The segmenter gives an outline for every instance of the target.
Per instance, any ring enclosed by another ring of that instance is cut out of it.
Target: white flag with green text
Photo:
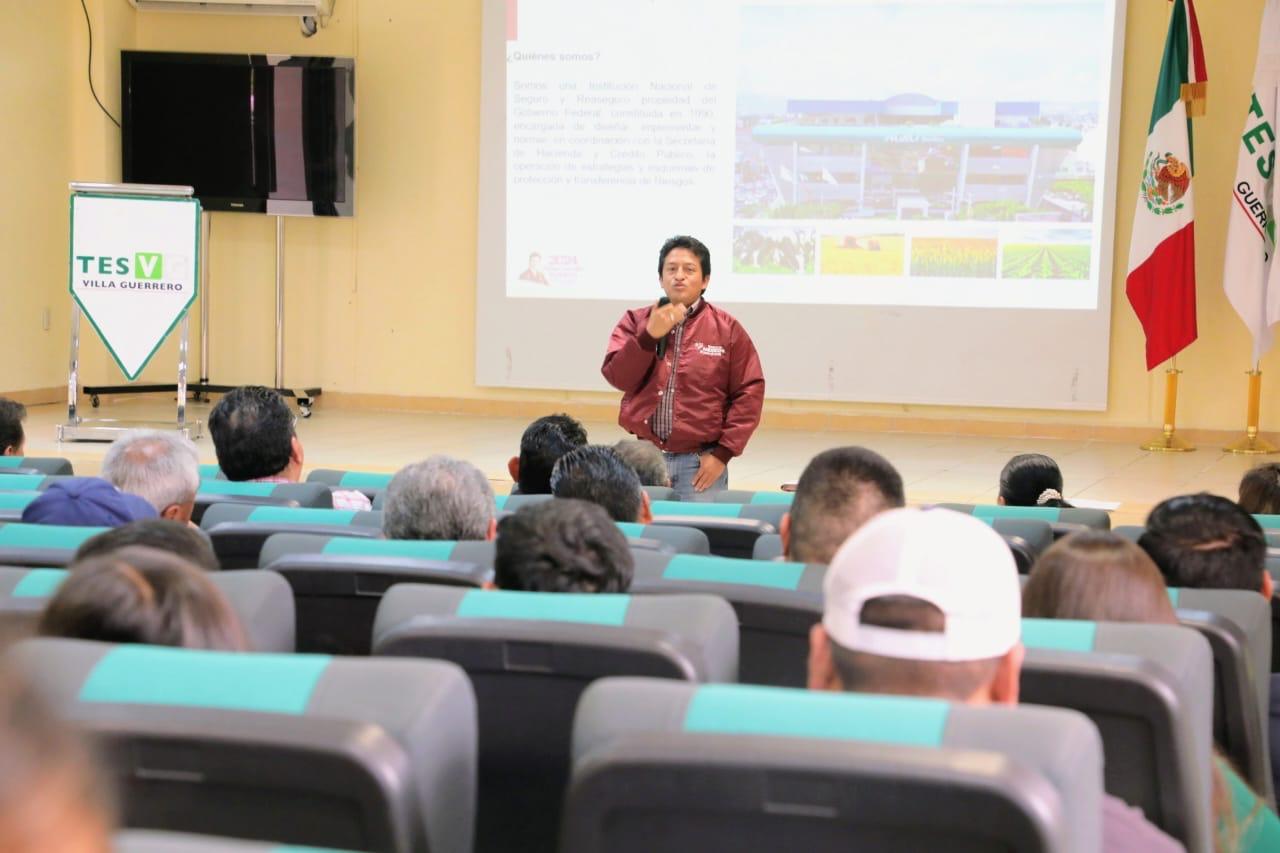
[[[1273,344],[1271,326],[1280,320],[1280,267],[1273,263],[1275,248],[1275,179],[1277,98],[1280,85],[1280,0],[1268,0],[1263,13],[1258,56],[1249,106],[1240,140],[1237,169],[1233,183],[1233,200],[1229,212],[1224,273],[1224,286],[1228,299],[1253,336],[1253,359],[1255,364]]]

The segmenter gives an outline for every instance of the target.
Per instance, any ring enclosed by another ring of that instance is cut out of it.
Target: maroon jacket
[[[610,384],[623,392],[618,423],[627,431],[672,453],[698,452],[707,448],[724,463],[741,454],[760,420],[765,387],[759,356],[748,334],[735,318],[705,301],[698,311],[686,321],[677,371],[672,433],[666,443],[659,441],[649,424],[658,406],[659,392],[667,385],[675,331],[669,333],[667,359],[656,358],[657,341],[645,331],[652,306],[627,311],[612,332],[601,373]]]

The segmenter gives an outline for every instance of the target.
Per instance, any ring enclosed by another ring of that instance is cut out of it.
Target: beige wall
[[[118,49],[133,46],[144,49],[335,54],[356,56],[358,88],[358,216],[353,220],[287,220],[288,383],[316,383],[343,395],[375,395],[382,404],[424,405],[419,401],[387,401],[382,394],[420,398],[468,398],[471,407],[521,400],[573,405],[610,402],[611,395],[496,390],[476,387],[473,378],[477,198],[480,0],[338,0],[334,21],[313,39],[301,38],[295,19],[135,13],[125,0],[94,0],[96,78],[107,105],[118,112]],[[1222,247],[1231,176],[1250,83],[1262,0],[1239,0],[1200,6],[1210,79],[1208,116],[1195,122],[1201,339],[1184,353],[1180,421],[1185,426],[1229,430],[1242,424],[1250,341],[1221,292]],[[56,67],[39,98],[0,80],[0,109],[25,118],[19,131],[34,167],[0,166],[20,173],[29,198],[45,192],[32,214],[6,206],[4,222],[20,218],[40,251],[27,276],[41,279],[40,296],[21,290],[21,312],[53,298],[56,316],[64,315],[65,211],[63,181],[118,179],[118,136],[90,99],[83,78],[83,21],[51,1],[19,0],[19,23],[4,30],[17,55]],[[1087,433],[1097,427],[1155,425],[1160,419],[1164,378],[1144,371],[1141,331],[1122,293],[1134,199],[1168,3],[1130,3],[1125,47],[1109,408],[1103,413],[771,401],[767,412],[779,424],[799,413],[878,415],[890,426],[921,418],[1004,422],[1012,433],[1032,424],[1055,424]],[[215,213],[211,243],[213,378],[221,383],[272,380],[274,224],[264,217]],[[0,318],[0,337],[12,333],[39,358],[0,361],[0,389],[53,386],[62,379],[65,324],[38,335],[6,311]],[[1264,360],[1264,427],[1280,424],[1280,353]],[[93,381],[115,380],[118,373],[90,346],[87,369]],[[31,241],[7,226],[0,234],[0,256],[9,257]],[[45,35],[69,49],[54,62],[37,46]],[[170,347],[147,373],[157,379],[172,374]],[[21,288],[11,277],[5,292]]]

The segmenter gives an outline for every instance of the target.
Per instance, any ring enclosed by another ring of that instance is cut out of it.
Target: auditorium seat
[[[702,681],[733,681],[738,668],[738,632],[734,612],[724,600],[708,596],[653,596],[487,591],[405,584],[393,587],[382,600],[375,625],[374,654],[439,658],[453,661],[465,668],[476,690],[480,723],[480,785],[477,852],[554,849],[559,811],[568,774],[571,721],[579,695],[590,682],[603,676],[625,674]]]
[[[87,539],[110,528],[27,524],[14,522],[0,524],[0,565],[32,567],[59,567],[67,565],[80,545]]]
[[[634,678],[609,678],[597,682],[584,693],[574,722],[572,779],[566,802],[560,853],[637,853],[660,850],[732,853],[749,849],[815,852],[918,850],[1097,851],[1101,849],[1102,752],[1097,730],[1083,714],[1051,708],[961,705],[933,699],[730,685],[699,685]]]
[[[745,683],[800,687],[805,685],[809,631],[822,617],[822,585],[825,574],[824,566],[691,555],[673,555],[638,561],[631,589],[632,594],[700,594],[721,596],[733,606],[739,623],[739,671],[737,680]]]
[[[1208,590],[1171,588],[1169,594],[1181,624],[1197,629],[1209,642],[1214,660],[1214,699],[1213,722],[1214,738],[1247,782],[1266,799],[1270,800],[1273,787],[1269,745],[1269,705],[1272,638],[1271,607],[1258,593],[1236,590]]]
[[[1020,507],[984,504],[940,503],[934,506],[968,514],[988,522],[995,519],[1037,519],[1049,522],[1058,538],[1085,528],[1103,530],[1111,530],[1111,517],[1105,510],[1080,508]]]
[[[1101,732],[1105,759],[1105,790],[1142,810],[1147,819],[1193,851],[1212,850],[1210,751],[1212,741],[1213,659],[1208,642],[1193,629],[1180,626],[1128,623],[1100,623],[1069,620],[1023,619],[1022,640],[1027,649],[1020,682],[1020,702],[1075,709],[1089,716]]]
[[[309,483],[320,483],[331,489],[339,489],[360,491],[372,500],[384,492],[394,475],[390,473],[369,472],[332,469],[316,469],[309,474],[306,480]]]
[[[711,553],[721,556],[750,559],[756,539],[761,535],[777,533],[782,516],[788,509],[782,505],[761,505],[675,501],[653,501],[652,507],[654,525],[671,525],[696,528],[703,531],[708,537]]]
[[[54,457],[34,457],[0,456],[0,475],[16,473],[24,474],[70,476],[75,475],[72,464],[69,459]]]
[[[759,505],[780,505],[788,507],[793,503],[794,493],[778,491],[759,491],[726,489],[724,490],[701,493],[684,500],[691,502],[733,503]]]
[[[647,494],[651,501],[664,500],[672,500],[677,499],[676,494],[674,489],[670,487],[656,486],[642,486],[643,491]]]
[[[295,648],[295,605],[288,583],[276,572],[246,570],[210,573],[208,578],[224,595],[243,626],[251,649],[266,652],[293,652]],[[0,567],[0,636],[6,641],[32,635],[46,604],[68,575],[67,571],[60,569],[28,569]]]
[[[226,479],[218,464],[199,464],[199,475],[201,479],[217,479],[221,480]]]
[[[1025,574],[1044,551],[1053,543],[1053,532],[1048,522],[1032,519],[995,519],[991,525],[1002,536],[1013,554],[1019,573]],[[752,558],[758,560],[774,560],[782,557],[782,546],[781,537],[775,533],[759,536],[753,547]]]
[[[710,554],[710,543],[706,533],[693,527],[685,527],[674,525],[646,525],[618,521],[617,525],[630,540],[652,540],[669,547],[677,553],[702,554]]]
[[[144,830],[125,830],[115,834],[113,848],[116,853],[308,853],[304,850],[291,846],[282,846],[274,843],[249,841],[201,835]],[[331,848],[312,848],[312,853],[352,853]]]
[[[382,512],[368,511],[215,504],[205,513],[200,525],[209,535],[223,569],[255,568],[260,565],[260,553],[264,542],[273,534],[293,532],[348,537],[381,538]]]
[[[368,655],[378,603],[389,588],[398,583],[414,582],[477,588],[493,578],[493,542],[470,542],[364,539],[286,533],[271,536],[263,546],[260,563],[284,576],[291,586],[298,613],[298,642],[300,651]]]
[[[36,491],[0,491],[0,522],[20,522],[25,507],[39,496],[40,492]]]
[[[7,473],[0,476],[0,492],[23,491],[41,491],[64,477],[34,473]]]
[[[554,495],[546,494],[532,494],[528,495],[519,494],[497,495],[495,499],[496,509],[513,513],[521,507],[540,503],[554,499]]]
[[[476,742],[474,694],[464,674],[453,664],[436,661],[349,659],[324,656],[229,653],[35,638],[16,645],[11,653],[60,714],[96,736],[121,795],[123,826],[261,839],[291,844],[416,853],[465,853],[471,846]]]
[[[219,503],[317,508],[333,509],[332,492],[320,483],[292,483],[236,482],[225,480],[202,480],[195,497],[192,520],[198,524],[209,506]]]

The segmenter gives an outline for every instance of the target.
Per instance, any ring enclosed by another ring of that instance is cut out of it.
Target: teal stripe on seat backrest
[[[468,618],[485,618],[569,622],[616,626],[624,625],[631,596],[622,594],[550,593],[489,590],[471,590],[463,596],[456,610],[456,616]]]
[[[407,540],[389,540],[335,537],[329,540],[322,549],[322,554],[379,557],[400,557],[430,560],[448,560],[457,544],[455,541]]]
[[[46,479],[45,475],[27,474],[5,474],[0,476],[0,490],[9,491],[31,491],[38,490],[44,483]]]
[[[38,497],[40,493],[35,491],[16,491],[14,492],[0,492],[0,509],[23,509]]]
[[[1264,530],[1280,530],[1280,515],[1274,514],[1253,514],[1254,518]]]
[[[249,522],[283,524],[324,525],[351,525],[356,511],[329,509],[268,506],[261,506],[253,509],[247,518]]]
[[[677,554],[667,565],[663,573],[663,579],[755,586],[789,590],[797,589],[805,568],[804,564],[740,559],[712,556]]]
[[[14,547],[75,550],[87,539],[110,528],[104,527],[87,527],[12,523],[0,526],[0,547]]]
[[[795,494],[786,492],[769,492],[756,492],[752,497],[750,503],[753,505],[791,505]]]
[[[354,489],[383,489],[387,487],[394,475],[383,473],[350,471],[344,473],[340,480],[340,487]]]
[[[617,527],[622,531],[624,535],[630,538],[637,538],[643,536],[645,525],[633,522],[616,522]]]
[[[497,509],[500,510],[504,509],[509,495],[496,495],[495,498],[495,504]]]
[[[228,653],[134,645],[114,647],[99,661],[81,687],[79,700],[83,702],[186,706],[300,715],[304,712],[318,681],[330,662],[330,656]]]
[[[973,516],[983,520],[1006,519],[1034,519],[1055,522],[1060,519],[1061,509],[1053,507],[1022,507],[991,505],[975,505],[971,511]]]
[[[22,467],[22,463],[25,457],[9,456],[0,456],[0,468],[11,468]]]
[[[651,505],[653,516],[694,516],[739,517],[743,504],[723,504],[696,502],[670,501],[654,501]]]
[[[197,493],[208,494],[223,494],[228,495],[266,497],[271,495],[278,484],[258,482],[241,482],[225,480],[207,480],[201,479]]]
[[[783,688],[740,685],[710,685],[698,689],[687,708],[683,729],[688,732],[825,738],[937,747],[941,745],[949,713],[949,704],[942,700],[847,693],[832,693]]]
[[[1061,651],[1073,651],[1086,652],[1094,649],[1097,627],[1096,622],[1077,620],[1028,618],[1022,620],[1022,643],[1028,648]]]
[[[10,595],[15,598],[42,598],[52,596],[65,580],[68,574],[66,570],[43,568],[29,570],[14,587]]]
[[[1170,588],[1167,590],[1172,607],[1177,608],[1180,600],[1181,588]]]
[[[199,475],[201,479],[218,479],[221,475],[220,467],[216,464],[199,464]]]

